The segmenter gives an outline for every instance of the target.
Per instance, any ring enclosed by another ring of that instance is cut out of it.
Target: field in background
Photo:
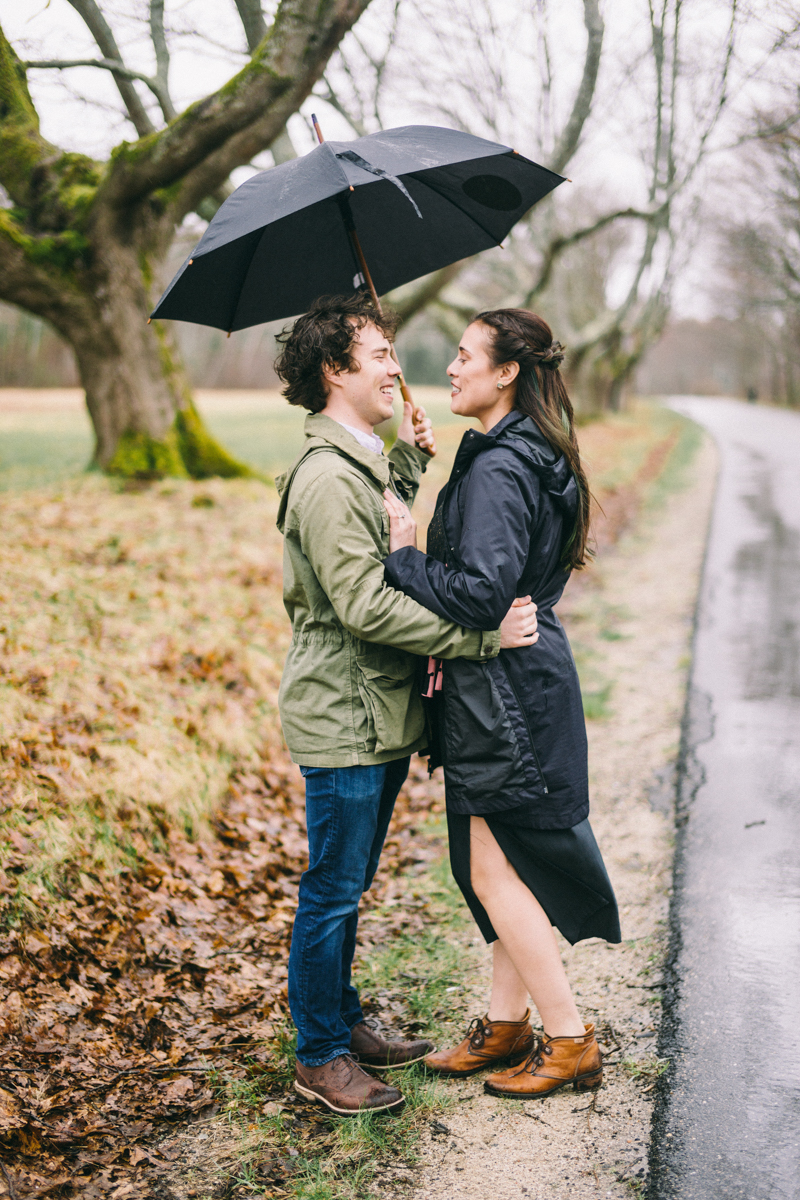
[[[94,440],[81,389],[42,389],[0,388],[0,490],[46,486],[78,475],[90,460]],[[277,390],[197,390],[195,400],[211,431],[236,457],[271,477],[291,462],[302,446],[305,412],[289,406]],[[447,388],[414,388],[416,403],[427,406],[437,425],[457,423],[464,428],[466,423],[450,414]]]

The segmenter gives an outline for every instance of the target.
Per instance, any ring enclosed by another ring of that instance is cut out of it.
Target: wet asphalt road
[[[679,397],[671,405],[700,423],[716,439],[720,452],[720,474],[699,605],[683,762],[680,768],[673,955],[668,981],[662,1051],[675,1065],[657,1105],[650,1194],[660,1200],[781,1200],[800,1197],[800,415],[732,401]]]

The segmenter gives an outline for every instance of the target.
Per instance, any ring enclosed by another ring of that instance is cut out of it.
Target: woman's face
[[[491,333],[488,327],[478,322],[472,322],[462,336],[457,355],[446,371],[452,383],[451,398],[451,411],[459,415],[478,419],[487,431],[512,409],[514,398],[514,382],[519,369],[517,363],[508,363],[495,368],[490,359]]]

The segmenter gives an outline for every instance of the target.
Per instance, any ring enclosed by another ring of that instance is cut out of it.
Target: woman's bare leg
[[[520,1020],[521,984],[527,989],[540,1015],[545,1033],[551,1037],[584,1035],[584,1027],[574,1001],[551,924],[540,905],[509,862],[483,819],[472,815],[470,822],[471,881],[473,889],[486,910],[503,948],[494,952],[497,992],[494,981],[490,1014],[495,1019]]]
[[[529,1007],[529,989],[521,978],[500,939],[492,944],[493,958],[492,991],[487,1015],[492,1021],[519,1021],[523,1019]]]

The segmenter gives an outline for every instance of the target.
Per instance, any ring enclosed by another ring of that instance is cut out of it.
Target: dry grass
[[[274,525],[275,493],[257,482],[168,483],[141,494],[119,491],[105,479],[85,477],[48,492],[5,493],[2,498],[3,545],[0,551],[0,754],[1,837],[11,851],[2,885],[7,896],[25,879],[21,902],[43,905],[70,885],[71,872],[111,872],[164,841],[164,823],[196,836],[224,792],[231,772],[282,753],[276,711],[280,666],[289,635],[280,597],[280,537]]]

